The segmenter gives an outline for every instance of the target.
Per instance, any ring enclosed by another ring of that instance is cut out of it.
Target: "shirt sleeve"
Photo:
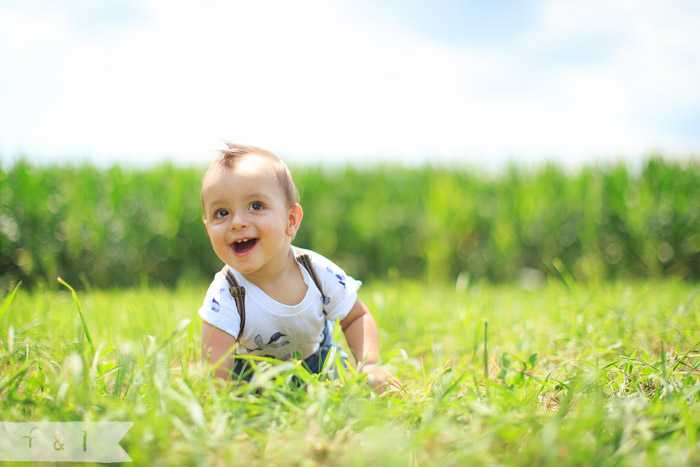
[[[357,299],[357,292],[363,283],[355,279],[345,273],[341,268],[331,261],[324,257],[314,252],[309,252],[311,256],[314,269],[320,280],[324,295],[329,298],[329,303],[324,307],[328,320],[341,320],[346,317],[354,305]]]
[[[208,290],[203,303],[197,313],[203,320],[211,325],[224,331],[235,338],[238,334],[240,329],[240,317],[235,302],[228,289],[225,277],[220,271],[215,277]]]

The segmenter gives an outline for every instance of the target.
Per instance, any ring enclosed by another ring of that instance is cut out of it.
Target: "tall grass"
[[[319,251],[343,265],[351,274],[363,279],[399,277],[437,282],[467,277],[502,282],[568,275],[577,279],[596,280],[637,277],[675,277],[696,280],[700,278],[700,164],[697,160],[684,163],[650,159],[638,174],[622,166],[588,167],[571,174],[551,165],[534,170],[512,168],[495,175],[466,169],[385,167],[330,169],[293,167],[306,215],[295,243]],[[97,169],[88,165],[39,167],[20,161],[6,172],[0,170],[0,290],[6,290],[20,280],[30,287],[40,283],[53,288],[59,275],[77,288],[186,283],[210,277],[219,267],[201,223],[199,183],[203,168],[176,168],[168,164],[143,171],[119,167]]]
[[[199,320],[195,317],[205,286],[181,286],[171,291],[157,288],[78,292],[84,324],[69,290],[24,290],[5,297],[7,306],[0,320],[0,411],[5,421],[134,421],[122,444],[137,465],[228,465],[235,462],[256,465],[497,465],[697,465],[700,461],[700,299],[697,286],[671,281],[611,283],[595,287],[554,280],[535,293],[512,286],[496,286],[481,282],[460,283],[458,288],[400,281],[371,283],[361,291],[379,323],[384,359],[393,372],[407,384],[405,397],[374,396],[358,376],[348,372],[336,380],[313,377],[294,361],[259,374],[250,384],[217,384],[199,363]],[[306,384],[302,389],[290,382],[294,377]],[[87,343],[87,328],[94,344],[94,352]]]

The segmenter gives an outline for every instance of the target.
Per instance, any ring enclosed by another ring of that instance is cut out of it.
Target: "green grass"
[[[255,465],[697,465],[700,461],[700,286],[678,281],[610,283],[594,286],[555,281],[534,292],[513,287],[482,284],[433,286],[399,281],[368,284],[361,292],[380,326],[383,355],[392,371],[408,385],[406,397],[375,396],[351,371],[332,381],[310,376],[297,363],[279,365],[245,385],[218,385],[200,364],[198,308],[206,286],[78,292],[81,313],[69,291],[19,290],[13,298],[9,292],[0,320],[0,411],[3,421],[134,421],[122,444],[137,465],[228,465],[234,462]],[[307,382],[305,391],[288,384],[293,375]]]

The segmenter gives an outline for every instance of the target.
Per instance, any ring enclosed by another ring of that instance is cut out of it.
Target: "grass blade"
[[[672,372],[677,370],[678,366],[679,366],[684,363],[685,360],[688,356],[694,349],[700,345],[700,341],[696,343],[686,351],[683,355],[676,363],[672,369]],[[1,317],[1,312],[0,315]]]
[[[77,295],[74,289],[59,277],[57,279],[59,283],[60,283],[69,289],[76,305],[81,322],[84,331],[87,339],[90,346],[91,352],[94,357],[95,353],[95,348],[85,319],[83,314],[82,307],[80,303]]]
[[[488,321],[484,319],[484,347],[483,358],[484,374],[484,378],[488,381],[488,336],[487,332],[488,328]]]
[[[9,295],[8,295],[0,309],[0,320],[13,300],[16,293],[22,283],[21,280]]]

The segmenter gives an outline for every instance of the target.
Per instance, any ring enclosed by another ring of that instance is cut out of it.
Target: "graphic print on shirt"
[[[249,353],[256,351],[263,351],[268,348],[278,349],[290,343],[288,340],[278,341],[283,337],[287,335],[280,332],[275,332],[270,338],[266,344],[265,344],[263,339],[261,335],[259,334],[255,336],[254,341],[256,348],[251,349],[246,347],[241,344],[242,348]],[[291,358],[291,354],[286,355],[279,359],[281,360],[287,360]],[[274,358],[279,358],[272,355],[267,355],[266,353],[265,357]]]
[[[346,288],[345,277],[345,275],[341,274],[336,274],[330,267],[326,267],[327,271],[333,275],[337,278],[339,283],[344,287],[342,288]]]
[[[211,307],[210,307],[213,312],[218,313],[220,305],[219,304],[215,298],[212,298],[212,302]]]

